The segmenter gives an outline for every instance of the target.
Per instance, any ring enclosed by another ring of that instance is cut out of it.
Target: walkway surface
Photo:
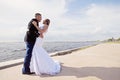
[[[90,47],[86,49],[75,51],[70,54],[61,56],[56,56],[51,58],[58,60],[62,63],[62,69],[61,73],[60,73],[55,76],[41,75],[43,76],[36,76],[35,74],[31,75],[22,75],[21,72],[22,64],[20,64],[16,66],[11,67],[3,69],[0,70],[0,80],[120,80],[120,44],[104,43],[106,44],[101,44],[96,46]]]

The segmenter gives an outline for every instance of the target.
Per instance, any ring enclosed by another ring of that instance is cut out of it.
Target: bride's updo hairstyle
[[[45,24],[49,25],[50,24],[50,20],[49,19],[45,19],[43,22],[43,24]]]

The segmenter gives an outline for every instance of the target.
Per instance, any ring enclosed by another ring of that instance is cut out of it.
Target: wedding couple
[[[40,13],[36,13],[35,16],[35,18],[30,21],[28,25],[28,32],[27,30],[25,38],[26,48],[26,55],[24,60],[24,64],[22,69],[22,73],[25,74],[33,74],[35,73],[37,75],[47,74],[50,75],[55,75],[60,72],[61,68],[61,66],[59,62],[52,59],[44,48],[42,47],[44,38],[45,35],[43,35],[47,32],[50,22],[50,20],[48,19],[43,20],[43,26],[40,26],[39,28],[39,22],[41,22],[42,16]]]

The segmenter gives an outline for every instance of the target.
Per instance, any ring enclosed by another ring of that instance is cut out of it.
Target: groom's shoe
[[[32,74],[36,74],[34,72],[30,72],[30,70],[27,70],[26,72],[25,68],[22,68],[22,74],[31,75]]]
[[[31,75],[32,74],[36,74],[33,72],[24,72],[21,74]]]

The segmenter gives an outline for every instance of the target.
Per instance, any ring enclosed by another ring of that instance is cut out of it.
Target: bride
[[[50,23],[50,20],[49,19],[45,19],[43,22],[43,26],[39,27],[45,31],[44,33],[40,33],[40,35],[36,40],[33,50],[32,55],[30,66],[30,68],[31,72],[35,72],[36,75],[48,74],[49,75],[55,75],[60,72],[61,68],[61,67],[59,62],[52,59],[44,48],[42,47],[44,38],[42,38],[46,32]]]

